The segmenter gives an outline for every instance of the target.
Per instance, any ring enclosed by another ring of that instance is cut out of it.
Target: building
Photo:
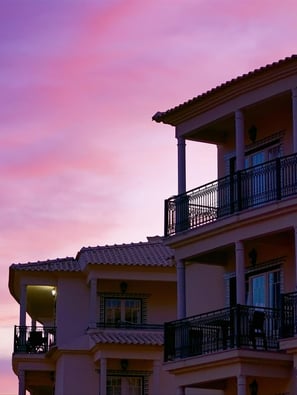
[[[82,248],[75,258],[65,258],[32,263],[10,265],[9,288],[11,294],[19,304],[19,322],[15,329],[12,362],[13,368],[19,380],[19,395],[24,395],[26,390],[31,395],[170,395],[175,391],[169,374],[162,370],[163,354],[163,322],[176,318],[176,279],[175,264],[171,249],[165,246],[160,237],[152,237],[146,242],[107,246]]]
[[[178,145],[178,195],[165,200],[165,228],[166,244],[173,249],[177,264],[178,320],[165,323],[165,360],[164,369],[174,375],[178,394],[185,394],[191,388],[203,389],[202,393],[233,395],[297,395],[296,371],[297,367],[297,134],[297,54],[233,79],[171,109],[154,115],[152,120],[174,126]],[[217,145],[217,179],[190,191],[186,191],[186,153],[185,144],[187,140]]]

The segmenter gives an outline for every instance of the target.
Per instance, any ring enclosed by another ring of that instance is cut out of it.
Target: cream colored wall
[[[56,309],[57,342],[58,347],[64,344],[73,343],[80,337],[84,334],[89,322],[89,290],[84,279],[75,277],[64,277],[59,279],[58,286]]]
[[[55,395],[99,395],[99,375],[95,368],[94,362],[93,362],[91,357],[87,355],[77,354],[63,354],[58,360],[56,366],[56,372]]]
[[[166,321],[174,320],[176,317],[176,284],[173,282],[166,282],[158,281],[154,282],[150,281],[126,281],[128,287],[126,293],[127,295],[132,294],[130,295],[140,294],[147,295],[147,322],[154,324],[162,323]],[[120,293],[120,284],[123,280],[99,280],[99,291],[105,293]]]
[[[225,295],[224,272],[224,267],[219,266],[194,263],[186,265],[186,312],[187,316],[190,316],[214,310],[225,307]]]
[[[251,144],[248,134],[249,128],[253,125],[255,125],[257,129],[257,142],[279,132],[284,132],[283,147],[284,150],[283,155],[288,155],[292,153],[292,122],[291,107],[283,106],[284,107],[277,108],[272,111],[264,112],[258,111],[258,115],[253,117],[251,121],[245,121],[245,147]],[[227,173],[227,165],[225,160],[225,156],[231,153],[235,153],[235,132],[229,130],[225,143],[218,147],[218,178],[224,177]]]

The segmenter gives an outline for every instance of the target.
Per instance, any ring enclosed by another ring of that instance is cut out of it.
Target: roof
[[[157,236],[155,237],[148,237],[148,241],[136,243],[106,246],[84,247],[79,251],[76,258],[70,257],[41,261],[13,264],[9,267],[9,288],[12,295],[14,294],[14,288],[15,276],[19,271],[28,272],[81,272],[88,264],[97,265],[121,265],[142,266],[165,267],[173,267],[175,264],[173,251],[168,247],[164,245],[161,237]]]
[[[236,97],[237,96],[244,91],[250,91],[268,83],[279,80],[293,74],[297,74],[297,55],[293,55],[259,68],[219,85],[214,88],[164,112],[159,111],[153,115],[152,119],[157,122],[161,122],[175,126],[188,119],[200,113],[199,107],[205,108],[206,101],[213,100],[216,105],[220,104],[220,101]],[[221,94],[222,98],[218,99]]]
[[[164,342],[164,337],[162,331],[154,332],[153,331],[149,332],[144,331],[138,332],[134,331],[108,331],[104,330],[94,334],[90,335],[91,339],[93,340],[95,344],[118,344],[141,345],[155,345],[162,346]]]
[[[80,267],[78,262],[72,257],[68,257],[64,258],[58,258],[50,260],[33,262],[30,262],[22,264],[21,263],[17,264],[12,264],[10,267],[11,270],[34,271],[47,271],[51,272],[56,271],[69,271],[73,272],[76,271],[80,271]]]
[[[167,267],[174,266],[173,252],[169,247],[165,246],[160,236],[155,238],[149,238],[149,242],[143,242],[108,246],[86,247],[82,248],[79,253],[77,258],[81,266],[84,267],[89,264],[116,265],[147,266],[152,266]]]

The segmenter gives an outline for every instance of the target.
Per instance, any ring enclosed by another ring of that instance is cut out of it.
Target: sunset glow
[[[296,26],[297,3],[293,0],[276,1],[212,0],[0,0],[0,76],[1,96],[0,117],[1,121],[0,168],[2,185],[0,198],[1,222],[0,255],[0,395],[17,395],[18,382],[11,368],[13,328],[18,324],[18,307],[7,289],[9,264],[76,255],[80,247],[146,241],[146,236],[163,235],[163,200],[177,193],[176,146],[173,128],[151,121],[156,111],[164,111],[237,76],[296,53]],[[216,148],[201,144],[187,144],[187,150],[191,171],[188,175],[188,189],[201,185],[216,178]]]

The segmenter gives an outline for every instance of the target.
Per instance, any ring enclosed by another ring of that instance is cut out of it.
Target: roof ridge
[[[116,244],[107,244],[103,246],[102,245],[82,247],[79,251],[80,252],[88,250],[101,249],[121,248],[124,247],[136,247],[144,245],[159,244],[165,245],[164,244],[162,238],[158,236],[154,236],[156,237],[148,237],[148,241],[143,241],[127,243]],[[156,238],[159,237],[159,239]]]
[[[261,66],[245,73],[231,79],[221,83],[220,84],[197,95],[192,98],[181,103],[165,111],[158,111],[153,115],[152,120],[159,122],[163,122],[166,117],[175,112],[179,110],[185,106],[189,106],[203,99],[208,96],[216,93],[231,85],[242,81],[267,70],[275,68],[284,64],[285,63],[289,63],[297,59],[297,54],[293,54],[274,62],[266,64],[265,66]]]

